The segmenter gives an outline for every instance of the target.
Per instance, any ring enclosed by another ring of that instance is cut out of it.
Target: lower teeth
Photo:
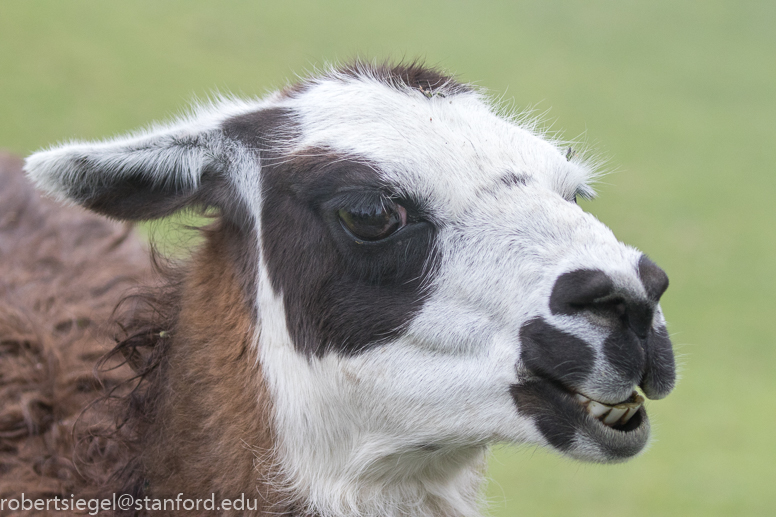
[[[630,398],[625,402],[613,405],[605,404],[591,399],[579,393],[574,396],[580,404],[585,407],[589,414],[603,423],[608,426],[624,425],[636,414],[644,402],[644,398],[634,391]]]

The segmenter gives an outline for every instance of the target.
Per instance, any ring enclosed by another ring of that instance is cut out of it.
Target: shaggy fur
[[[170,293],[158,312],[164,316],[148,327],[133,332],[139,341],[126,340],[116,348],[138,365],[137,369],[146,377],[142,393],[136,392],[128,406],[128,422],[135,426],[132,433],[137,440],[138,461],[133,472],[125,472],[123,476],[128,483],[120,490],[137,496],[174,497],[177,493],[204,495],[214,493],[216,498],[259,497],[262,512],[277,509],[274,495],[267,490],[257,492],[257,480],[271,477],[273,438],[269,423],[271,408],[252,343],[255,330],[243,291],[236,281],[233,267],[223,252],[235,238],[227,222],[220,221],[204,231],[206,242],[187,268],[168,273]],[[147,338],[162,335],[156,342]],[[141,322],[148,326],[149,318]]]
[[[257,514],[290,515],[294,502],[270,489],[270,482],[257,491],[257,479],[274,480],[270,404],[251,342],[255,331],[244,292],[224,251],[237,241],[234,228],[222,220],[203,230],[206,243],[185,268],[148,255],[127,225],[114,223],[76,207],[64,207],[37,194],[22,173],[20,160],[3,154],[0,164],[1,207],[0,246],[3,269],[0,303],[0,497],[38,499],[57,496],[110,497],[113,492],[172,499],[178,494],[238,498],[242,495],[259,500]],[[148,287],[139,286],[151,280],[152,265],[157,277]]]
[[[106,479],[113,467],[126,462],[126,451],[117,445],[97,439],[81,443],[80,466],[73,461],[74,426],[84,408],[131,376],[131,370],[108,359],[104,366],[115,368],[103,374],[99,383],[93,372],[96,361],[112,348],[114,330],[105,326],[123,293],[149,274],[148,255],[128,225],[115,223],[76,207],[65,207],[38,194],[23,174],[21,161],[3,153],[0,157],[0,338],[0,498],[17,497],[23,492],[29,498],[79,493],[96,480],[90,476]],[[100,411],[92,411],[78,422],[85,436],[110,424],[113,418]],[[85,468],[97,462],[99,469]]]

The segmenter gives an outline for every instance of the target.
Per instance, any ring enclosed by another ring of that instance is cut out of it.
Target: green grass
[[[776,442],[773,429],[776,422],[776,237],[776,178],[772,155],[776,141],[776,3],[771,1],[637,1],[419,2],[266,2],[136,1],[132,2],[4,0],[0,6],[0,146],[22,154],[68,138],[98,138],[126,131],[181,111],[194,96],[203,97],[216,90],[257,96],[324,62],[355,57],[419,57],[457,72],[521,107],[551,108],[551,119],[571,137],[581,135],[608,157],[616,172],[603,179],[600,199],[583,205],[610,226],[621,239],[647,251],[670,275],[672,284],[662,303],[683,365],[681,384],[668,399],[650,404],[657,442],[641,457],[621,466],[577,464],[541,450],[506,448],[494,452],[488,493],[494,516],[646,515],[772,515],[776,506]]]

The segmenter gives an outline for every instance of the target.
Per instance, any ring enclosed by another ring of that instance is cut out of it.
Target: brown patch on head
[[[468,85],[461,83],[452,76],[434,67],[427,66],[418,60],[407,62],[392,63],[388,61],[377,64],[357,59],[324,75],[323,78],[373,78],[391,87],[402,90],[408,88],[420,91],[428,97],[454,95],[469,92],[473,89]],[[282,92],[283,96],[293,97],[303,92],[318,81],[319,77],[314,77],[287,87]]]

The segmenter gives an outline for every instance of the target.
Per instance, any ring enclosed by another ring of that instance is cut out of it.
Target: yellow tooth
[[[626,412],[627,408],[612,407],[609,413],[603,420],[604,423],[608,425],[613,425],[617,423],[620,419]]]
[[[586,409],[589,414],[603,423],[608,426],[623,425],[633,417],[644,402],[644,398],[634,391],[629,401],[614,405],[605,404],[591,399],[579,393],[575,393],[575,399]]]
[[[626,411],[624,415],[620,418],[620,425],[622,425],[628,422],[638,410],[638,407],[631,407],[626,410]]]
[[[588,412],[596,418],[599,418],[606,414],[608,411],[612,409],[611,407],[596,401],[591,400],[587,406]]]

